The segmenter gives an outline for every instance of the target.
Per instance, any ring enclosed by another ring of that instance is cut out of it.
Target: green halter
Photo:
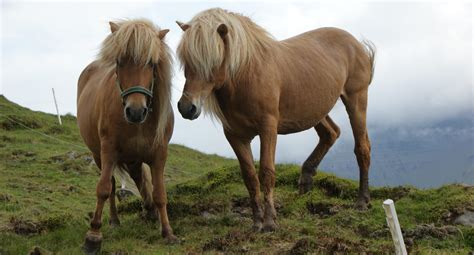
[[[154,86],[155,80],[155,64],[152,64],[153,71],[153,75],[151,83],[150,90],[146,88],[139,85],[131,87],[125,90],[122,89],[118,76],[118,70],[116,67],[116,84],[120,91],[120,95],[122,99],[122,103],[125,104],[125,98],[129,95],[135,93],[139,93],[149,97],[149,102],[147,106],[147,107],[151,112],[151,106],[153,95]],[[118,62],[117,65],[118,67]]]

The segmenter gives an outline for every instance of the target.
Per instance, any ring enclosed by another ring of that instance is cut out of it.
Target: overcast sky
[[[363,2],[268,2],[264,3],[247,1],[203,2],[104,2],[99,4],[90,2],[24,2],[2,1],[1,12],[1,75],[0,93],[18,104],[37,110],[54,113],[51,88],[55,88],[61,114],[76,113],[76,88],[78,76],[85,66],[95,59],[102,41],[109,32],[108,20],[143,17],[150,19],[162,28],[172,29],[166,38],[171,50],[175,50],[182,33],[174,20],[188,21],[200,11],[214,7],[220,7],[247,15],[280,40],[323,26],[333,26],[347,30],[356,37],[370,39],[377,47],[377,53],[375,77],[370,88],[368,122],[373,129],[396,127],[415,127],[427,125],[452,117],[473,114],[474,107],[472,73],[472,2],[466,2]],[[203,117],[191,122],[182,118],[175,107],[185,80],[176,63],[173,84],[173,104],[176,120],[173,142],[186,145],[206,152],[229,156],[233,154],[223,135],[220,124]],[[300,162],[311,152],[317,141],[314,129],[297,134],[278,137],[277,160],[281,162]],[[330,114],[342,128],[344,137],[350,137],[351,132],[343,105],[339,102]],[[255,158],[258,154],[258,141],[253,144]]]

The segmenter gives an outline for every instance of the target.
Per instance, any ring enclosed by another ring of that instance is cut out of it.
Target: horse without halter
[[[334,28],[319,28],[282,41],[276,41],[262,28],[245,16],[217,8],[207,10],[198,14],[188,23],[177,22],[184,32],[177,53],[184,68],[186,80],[183,94],[178,103],[179,110],[184,118],[195,119],[199,116],[202,108],[219,119],[223,124],[224,132],[239,161],[243,178],[250,195],[254,219],[254,229],[275,230],[276,212],[274,208],[273,193],[275,182],[274,156],[277,139],[277,134],[286,134],[298,132],[314,127],[320,138],[318,145],[303,164],[299,182],[300,193],[310,191],[315,170],[324,156],[339,136],[340,132],[338,127],[328,115],[338,99],[341,98],[349,116],[355,140],[355,152],[360,170],[360,183],[356,208],[365,209],[369,205],[368,174],[370,162],[370,144],[366,127],[366,116],[368,87],[372,79],[374,68],[375,47],[369,42],[360,42],[347,32]],[[261,140],[260,167],[258,178],[254,167],[250,143],[257,134]],[[260,193],[260,183],[264,194],[264,209],[262,212]]]
[[[102,237],[100,230],[103,207],[106,200],[110,197],[110,222],[113,226],[119,224],[115,199],[115,180],[113,176],[114,170],[127,171],[139,189],[149,216],[153,218],[159,212],[162,228],[162,235],[169,240],[175,240],[168,219],[166,207],[167,200],[164,182],[164,169],[169,141],[172,135],[174,119],[170,102],[171,74],[171,58],[168,47],[163,40],[168,30],[161,30],[145,19],[110,22],[111,33],[103,42],[99,58],[87,66],[81,74],[78,82],[77,117],[81,135],[89,148],[97,165],[101,170],[101,176],[96,188],[97,200],[96,208],[84,246],[86,253],[97,253],[100,249]]]

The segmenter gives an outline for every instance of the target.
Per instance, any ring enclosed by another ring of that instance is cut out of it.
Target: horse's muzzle
[[[189,103],[187,104],[180,101],[178,103],[178,109],[181,114],[183,118],[191,120],[193,120],[199,117],[201,110],[195,105],[191,103]]]
[[[126,107],[125,108],[125,116],[126,120],[130,123],[137,124],[144,122],[148,112],[148,109],[145,107],[134,107],[128,106]]]

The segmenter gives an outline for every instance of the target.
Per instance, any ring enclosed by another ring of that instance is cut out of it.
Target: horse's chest
[[[152,156],[153,146],[153,139],[146,137],[142,135],[134,135],[121,140],[119,151],[120,156],[119,158],[125,161],[145,161]]]

